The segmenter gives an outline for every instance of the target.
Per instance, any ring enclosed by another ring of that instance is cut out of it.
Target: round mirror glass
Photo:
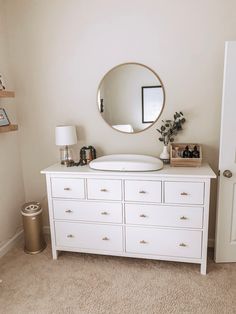
[[[136,133],[144,130],[151,126],[159,117],[163,109],[165,100],[165,94],[163,85],[158,75],[151,69],[143,65],[135,63],[128,63],[119,65],[110,70],[103,78],[99,86],[97,98],[99,111],[103,118],[110,126],[119,131],[127,133]]]

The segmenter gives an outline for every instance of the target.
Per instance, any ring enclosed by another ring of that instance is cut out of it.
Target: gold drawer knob
[[[140,194],[146,194],[147,192],[143,190],[139,191]]]
[[[72,213],[72,210],[68,209],[64,211],[67,213]]]
[[[67,237],[68,238],[72,238],[75,237],[71,234],[68,234]]]
[[[108,241],[110,239],[107,237],[102,238],[103,241]]]
[[[144,240],[142,240],[141,239],[140,244],[147,244],[148,242]]]
[[[105,211],[100,213],[102,214],[100,215],[109,215],[109,213]]]
[[[141,214],[140,217],[142,218],[146,218],[148,216],[144,214]]]
[[[180,243],[179,246],[182,247],[187,247],[187,244],[183,243]]]
[[[72,190],[68,187],[65,187],[64,189],[65,191],[69,191]]]
[[[108,192],[108,190],[104,188],[100,189],[101,192]]]
[[[181,215],[180,220],[186,220],[189,219],[185,216],[182,216]]]
[[[181,194],[179,195],[186,196],[189,194],[187,192],[181,192]]]

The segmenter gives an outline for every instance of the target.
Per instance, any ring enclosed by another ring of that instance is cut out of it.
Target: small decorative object
[[[184,124],[186,120],[182,112],[175,112],[173,120],[162,120],[163,124],[160,128],[156,130],[162,135],[158,138],[164,144],[163,151],[160,156],[160,159],[166,164],[170,162],[170,156],[168,150],[169,143],[174,141],[174,137],[176,136],[178,132],[182,130],[182,124]]]
[[[69,147],[69,146],[74,145],[77,143],[77,137],[76,130],[75,126],[57,126],[55,131],[56,141],[56,145],[59,146],[64,146],[60,151],[61,155],[60,157],[62,166],[63,165],[71,166],[73,164],[72,151]]]
[[[5,90],[5,86],[4,86],[1,78],[2,76],[0,74],[0,90]]]
[[[2,126],[6,126],[10,125],[10,122],[4,109],[2,108],[0,108],[0,127]]]
[[[202,162],[202,150],[201,145],[197,144],[184,144],[176,143],[170,145],[170,160],[171,166],[200,166]]]
[[[192,153],[189,149],[189,148],[188,144],[185,148],[185,150],[183,152],[183,158],[191,158],[192,157]]]
[[[96,151],[94,147],[93,146],[89,146],[87,147],[85,146],[81,148],[80,153],[80,160],[78,165],[82,165],[81,166],[88,164],[91,160],[96,159]]]

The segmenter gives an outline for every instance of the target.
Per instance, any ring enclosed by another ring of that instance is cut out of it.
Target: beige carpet
[[[52,260],[49,245],[43,253],[33,256],[25,254],[20,246],[15,248],[0,260],[0,314],[16,313],[18,314],[37,313],[90,313],[94,314],[101,313],[133,313],[137,314],[168,313],[208,313],[230,314],[236,313],[236,264],[215,264],[210,257],[207,276],[200,275],[198,265],[187,264],[102,256],[73,253],[62,253],[57,261]]]

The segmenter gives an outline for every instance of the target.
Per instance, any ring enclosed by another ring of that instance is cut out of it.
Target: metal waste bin
[[[42,251],[46,248],[46,244],[43,233],[42,220],[42,209],[40,203],[36,202],[30,202],[23,205],[21,211],[23,220],[24,236],[25,244],[24,251],[27,253],[32,254],[36,254]]]

